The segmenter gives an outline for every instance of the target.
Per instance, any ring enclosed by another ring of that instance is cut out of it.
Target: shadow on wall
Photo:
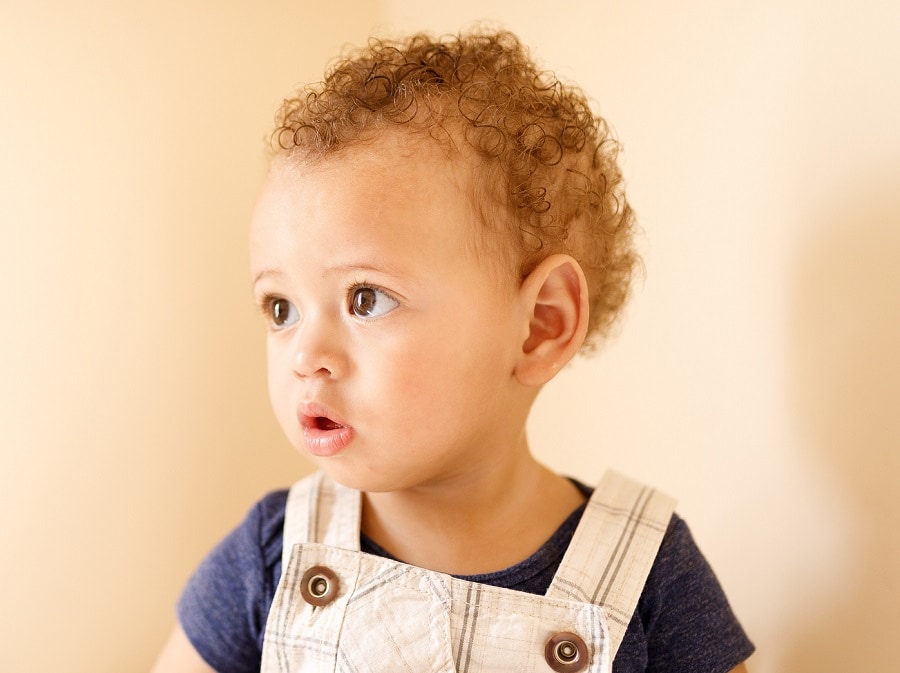
[[[827,673],[886,670],[896,658],[894,644],[900,624],[900,201],[895,170],[884,173],[884,185],[836,205],[815,228],[796,258],[790,321],[793,330],[791,348],[795,411],[805,443],[816,452],[812,459],[821,459],[836,488],[852,509],[857,547],[848,551],[848,572],[822,588],[831,608],[793,626],[783,671]]]

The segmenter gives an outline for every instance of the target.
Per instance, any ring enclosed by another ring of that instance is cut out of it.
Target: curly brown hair
[[[578,87],[560,82],[552,73],[539,70],[526,49],[514,34],[503,32],[478,32],[437,38],[421,33],[402,40],[371,39],[366,47],[347,54],[330,69],[323,82],[303,88],[280,108],[270,143],[275,151],[306,160],[321,158],[371,137],[371,132],[395,126],[426,133],[454,148],[462,139],[478,159],[475,170],[480,172],[473,200],[485,225],[504,227],[512,239],[522,278],[550,253],[567,252],[583,267],[589,287],[590,318],[585,350],[591,350],[596,336],[606,336],[625,302],[638,258],[633,245],[634,215],[624,196],[622,175],[615,160],[620,147],[603,119],[592,112],[585,96]]]

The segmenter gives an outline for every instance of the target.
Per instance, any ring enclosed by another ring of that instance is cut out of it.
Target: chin
[[[317,469],[323,472],[335,482],[345,487],[361,491],[370,491],[373,487],[377,488],[381,480],[363,470],[347,465],[345,461],[335,457],[322,459],[306,454],[305,457],[313,463]]]
[[[337,483],[348,488],[368,493],[383,493],[401,490],[413,486],[408,481],[399,479],[397,474],[381,474],[361,469],[348,469],[349,466],[336,464],[340,461],[322,460],[315,460],[315,465]]]

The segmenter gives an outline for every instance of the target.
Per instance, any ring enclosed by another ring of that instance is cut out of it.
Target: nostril
[[[292,364],[292,368],[295,376],[301,379],[322,377],[324,378],[331,377],[335,370],[335,357],[331,354],[308,349],[301,351],[297,351],[294,355]]]

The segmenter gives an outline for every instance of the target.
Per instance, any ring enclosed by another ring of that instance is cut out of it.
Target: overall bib
[[[675,505],[670,497],[609,471],[591,497],[565,556],[545,596],[480,584],[360,552],[361,493],[335,483],[320,472],[293,485],[286,503],[282,575],[266,624],[261,673],[335,672],[484,673],[581,673],[610,673],[612,661],[633,614]]]

